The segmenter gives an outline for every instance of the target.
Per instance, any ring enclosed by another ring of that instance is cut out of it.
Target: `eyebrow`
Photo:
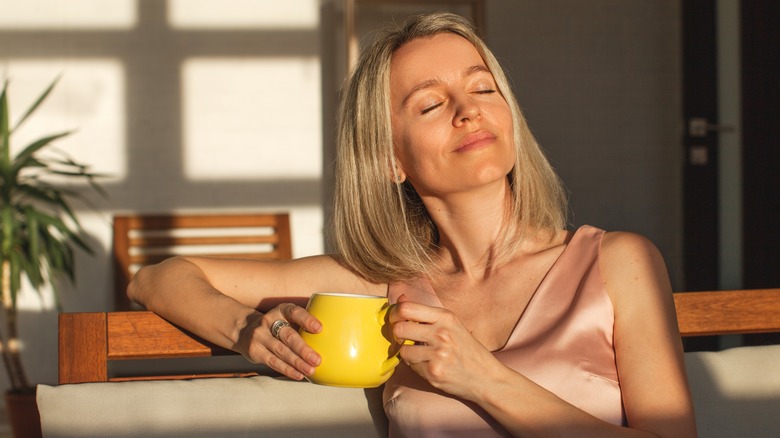
[[[413,95],[423,90],[440,84],[440,79],[430,79],[421,82],[412,87],[411,89],[404,98],[401,104],[401,107],[405,107]],[[482,72],[491,73],[489,69],[484,65],[478,64],[466,68],[463,72],[462,77],[466,77]]]

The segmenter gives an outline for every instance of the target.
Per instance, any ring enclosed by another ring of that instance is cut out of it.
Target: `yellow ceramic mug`
[[[387,298],[377,296],[331,293],[314,293],[309,300],[307,310],[322,323],[321,333],[313,334],[301,329],[300,333],[306,343],[321,355],[322,362],[308,379],[314,383],[333,386],[367,388],[379,386],[389,379],[399,362],[398,355],[399,346],[394,342],[386,316],[389,308]]]

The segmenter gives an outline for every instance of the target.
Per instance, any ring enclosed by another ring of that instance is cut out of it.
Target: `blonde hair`
[[[457,34],[472,43],[493,75],[499,90],[508,104],[512,113],[516,156],[513,170],[507,175],[511,189],[510,209],[503,230],[496,243],[497,257],[491,262],[497,265],[508,262],[529,230],[538,230],[552,233],[565,227],[567,203],[563,186],[530,131],[512,92],[507,78],[498,62],[467,20],[451,13],[435,13],[413,17],[399,27],[385,30],[360,57],[342,97],[337,131],[336,179],[331,236],[331,244],[345,265],[367,279],[376,282],[388,282],[414,278],[435,268],[434,259],[438,242],[438,235],[436,226],[410,183],[396,184],[392,179],[395,163],[390,111],[390,64],[392,55],[399,47],[413,40],[446,32]]]

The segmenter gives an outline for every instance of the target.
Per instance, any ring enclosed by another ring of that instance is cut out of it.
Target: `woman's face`
[[[440,196],[462,192],[497,181],[505,181],[514,163],[513,125],[510,108],[498,90],[494,79],[475,47],[465,39],[452,33],[441,33],[432,37],[416,39],[400,47],[392,57],[390,75],[392,129],[396,156],[401,168],[420,196]]]

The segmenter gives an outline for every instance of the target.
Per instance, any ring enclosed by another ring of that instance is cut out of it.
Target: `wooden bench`
[[[126,380],[130,378],[109,376],[108,364],[112,361],[221,356],[235,353],[206,342],[178,328],[157,315],[147,311],[127,312],[64,313],[59,317],[59,384]],[[679,328],[683,337],[714,335],[780,332],[780,288],[705,292],[683,292],[674,294]],[[196,375],[166,377],[196,377]]]
[[[177,362],[168,358],[207,358],[206,362],[220,361],[213,357],[233,353],[202,341],[150,312],[122,312],[61,314],[60,319],[59,386],[38,385],[38,402],[44,437],[122,437],[179,438],[185,436],[232,438],[251,436],[272,436],[306,438],[357,436],[373,438],[388,438],[388,423],[383,411],[381,389],[335,388],[288,380],[268,373],[242,378],[190,378],[204,376],[190,374],[173,376],[143,375],[142,379],[118,375],[116,364],[127,365],[133,375],[139,366],[133,359],[161,359],[166,363]],[[699,437],[780,437],[777,414],[780,410],[780,344],[731,348],[715,352],[686,352],[685,362],[695,408]],[[674,296],[681,334],[687,338],[711,335],[780,332],[780,289],[679,293]],[[241,357],[235,357],[240,365],[252,371]],[[234,375],[247,376],[241,369]]]

